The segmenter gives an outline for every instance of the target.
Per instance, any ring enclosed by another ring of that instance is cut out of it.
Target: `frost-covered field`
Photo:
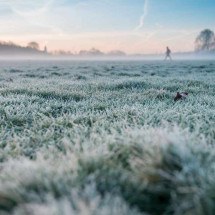
[[[24,215],[28,214],[43,215],[68,215],[72,214],[85,215],[145,215],[180,214],[192,215],[215,214],[215,62],[209,61],[197,62],[193,61],[175,62],[94,62],[44,61],[6,62],[0,61],[0,204],[0,215]],[[173,99],[177,91],[189,91],[189,96],[186,101],[174,102]]]

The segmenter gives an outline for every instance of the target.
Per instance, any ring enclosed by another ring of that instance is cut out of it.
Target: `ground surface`
[[[18,215],[33,214],[39,215],[66,214],[116,215],[145,214],[155,215],[166,214],[184,214],[188,215],[215,214],[215,80],[215,62],[209,61],[197,62],[193,61],[169,62],[81,62],[57,61],[53,62],[43,61],[7,62],[0,61],[0,201],[0,214],[14,214]],[[173,99],[177,91],[188,91],[189,95],[186,101],[174,103]]]

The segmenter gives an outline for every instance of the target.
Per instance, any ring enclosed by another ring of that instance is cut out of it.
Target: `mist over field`
[[[115,215],[122,214],[126,215],[193,214],[199,215],[215,213],[214,199],[215,185],[214,181],[215,175],[215,151],[214,147],[215,133],[215,65],[214,61],[137,61],[47,61],[17,60],[17,61],[0,61],[0,207],[0,214],[7,215],[22,215],[33,214],[41,215],[68,214]],[[188,98],[174,102],[175,92],[188,92]]]

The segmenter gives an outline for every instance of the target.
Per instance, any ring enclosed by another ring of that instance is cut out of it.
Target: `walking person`
[[[166,61],[169,57],[170,60],[172,60],[171,53],[171,51],[167,45],[166,50],[166,55],[165,59]]]

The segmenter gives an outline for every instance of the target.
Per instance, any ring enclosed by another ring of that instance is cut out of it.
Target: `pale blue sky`
[[[193,49],[194,40],[199,31],[205,28],[210,28],[215,31],[215,0],[35,0],[0,0],[0,40],[11,40],[24,45],[31,40],[36,40],[42,45],[48,45],[49,49],[64,49],[73,51],[77,51],[94,47],[107,51],[114,49],[121,49],[130,53],[148,53],[161,52],[168,44],[174,51],[184,51]]]

